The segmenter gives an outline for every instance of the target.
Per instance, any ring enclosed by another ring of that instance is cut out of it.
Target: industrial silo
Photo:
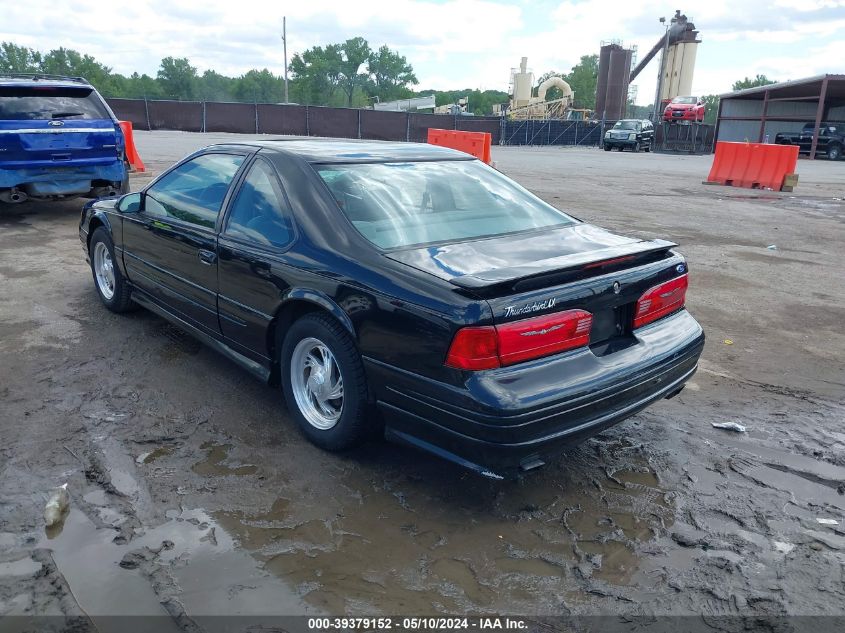
[[[607,80],[609,68],[611,51],[614,45],[602,45],[600,50],[598,70],[595,109],[596,116],[601,118],[605,109],[607,90]]]
[[[612,45],[610,49],[605,106],[605,119],[610,120],[616,120],[624,118],[626,112],[630,71],[632,55],[632,51],[619,45]]]
[[[662,69],[663,79],[661,87],[661,101],[667,101],[677,96],[692,96],[692,83],[698,45],[698,41],[689,38],[685,38],[671,45]],[[696,36],[691,33],[692,38]]]

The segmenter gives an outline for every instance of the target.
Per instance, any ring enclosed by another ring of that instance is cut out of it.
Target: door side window
[[[282,248],[288,245],[294,238],[288,205],[273,167],[263,159],[257,159],[243,181],[234,201],[225,230],[227,236],[260,246]]]
[[[231,183],[245,156],[240,155],[212,153],[199,156],[181,165],[163,177],[146,191],[144,212],[150,216],[177,220],[213,230],[222,204]]]

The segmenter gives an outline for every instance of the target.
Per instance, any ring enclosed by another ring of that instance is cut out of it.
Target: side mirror
[[[141,210],[142,192],[134,192],[126,194],[119,199],[117,205],[117,210],[122,213],[136,213]]]

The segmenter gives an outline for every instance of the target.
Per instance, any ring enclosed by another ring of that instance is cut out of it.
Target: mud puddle
[[[216,444],[212,442],[205,442],[199,447],[208,452],[206,459],[193,465],[191,468],[194,473],[204,476],[242,476],[255,474],[259,469],[254,465],[229,464],[228,452],[232,449],[232,444]]]
[[[493,493],[474,494],[470,486],[434,495],[425,482],[402,481],[386,489],[354,488],[349,502],[332,515],[313,518],[313,510],[296,499],[278,498],[266,512],[217,511],[213,517],[271,572],[294,586],[310,605],[334,613],[462,613],[501,607],[498,597],[507,592],[509,604],[530,614],[538,609],[537,595],[557,596],[564,580],[627,586],[639,566],[639,552],[659,531],[671,525],[674,511],[654,473],[642,462],[630,468],[614,471],[585,487],[570,481],[549,492],[517,483],[500,485]],[[551,613],[560,607],[555,598],[543,601]]]
[[[61,529],[44,537],[37,547],[49,550],[57,568],[64,578],[82,610],[96,623],[97,619],[115,615],[156,615],[176,618],[224,615],[284,615],[302,612],[301,603],[285,583],[258,568],[252,558],[236,548],[234,540],[215,520],[202,510],[170,511],[166,523],[145,531],[127,544],[115,544],[113,530],[99,529],[81,510],[71,509]],[[180,632],[175,620],[155,619],[155,626],[149,630]]]

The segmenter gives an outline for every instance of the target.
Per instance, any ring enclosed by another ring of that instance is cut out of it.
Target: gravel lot
[[[794,194],[703,186],[712,158],[602,152],[594,149],[493,148],[497,167],[551,203],[611,230],[678,241],[691,264],[689,307],[709,336],[699,374],[679,397],[656,405],[517,482],[491,483],[425,455],[378,441],[346,455],[325,454],[303,440],[280,404],[281,395],[148,312],[114,316],[99,304],[77,235],[80,201],[0,207],[0,614],[89,616],[95,625],[109,615],[162,614],[156,630],[213,630],[224,625],[206,615],[507,613],[530,615],[845,615],[845,260],[845,162],[800,161],[800,183]],[[137,133],[139,152],[154,172],[207,143],[241,139],[234,134]],[[68,481],[72,507],[62,530],[44,530],[43,507],[49,489]],[[716,429],[710,423],[735,421],[747,426],[746,434]]]

